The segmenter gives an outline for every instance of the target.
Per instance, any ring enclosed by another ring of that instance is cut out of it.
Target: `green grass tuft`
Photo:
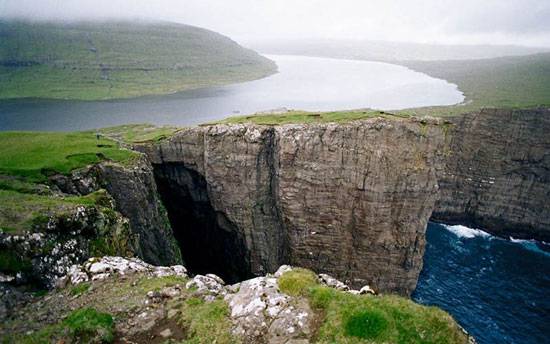
[[[83,294],[89,290],[91,286],[91,284],[87,282],[84,282],[72,287],[70,290],[70,294],[74,296],[79,296]]]
[[[388,321],[385,314],[383,312],[376,310],[362,310],[346,316],[344,323],[344,327],[346,335],[365,339],[377,339],[388,329]]]
[[[225,301],[218,299],[211,302],[205,302],[202,298],[192,297],[183,302],[182,310],[181,323],[188,331],[188,337],[182,343],[191,344],[206,344],[215,343],[222,344],[239,343],[239,341],[231,335],[231,322],[229,319],[229,310]]]
[[[99,312],[92,308],[84,308],[73,311],[64,320],[57,324],[47,326],[37,332],[14,339],[14,343],[32,344],[61,343],[65,342],[78,343],[112,343],[114,339],[114,320],[110,314]]]
[[[289,295],[294,296],[306,296],[310,294],[310,289],[319,284],[317,276],[310,270],[298,268],[294,268],[294,269],[282,275],[278,280],[278,285],[281,291]]]

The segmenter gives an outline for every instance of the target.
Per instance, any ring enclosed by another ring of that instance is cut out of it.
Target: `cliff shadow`
[[[192,274],[200,274],[213,273],[221,277],[228,283],[235,283],[253,277],[250,266],[249,256],[244,239],[235,225],[230,222],[223,213],[216,211],[212,206],[208,195],[207,184],[203,176],[179,163],[165,163],[154,166],[156,181],[161,198],[166,208],[175,237],[179,244],[184,262],[186,266]]]

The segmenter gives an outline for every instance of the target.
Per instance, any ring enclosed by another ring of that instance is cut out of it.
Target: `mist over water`
[[[26,99],[0,102],[0,130],[36,130],[63,131],[84,130],[130,123],[146,123],[183,126],[192,125],[218,120],[231,115],[253,114],[257,112],[285,107],[291,109],[318,111],[370,108],[388,110],[424,106],[457,104],[465,99],[455,85],[400,66],[386,63],[296,56],[268,55],[279,66],[279,73],[260,80],[220,87],[214,87],[182,92],[170,95],[141,97],[133,99],[102,101],[67,101]]]
[[[452,226],[430,223],[427,230],[427,247],[424,259],[424,266],[413,299],[419,303],[438,306],[449,312],[481,344],[506,343],[531,344],[548,342],[550,329],[550,246],[532,241],[524,240],[506,240],[495,237],[483,231],[461,226]]]

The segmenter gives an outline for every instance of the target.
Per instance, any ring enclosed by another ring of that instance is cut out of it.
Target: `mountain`
[[[90,100],[133,97],[146,95],[171,93],[189,89],[246,81],[264,77],[276,71],[276,64],[249,49],[244,48],[227,37],[211,31],[192,26],[163,22],[140,22],[118,21],[94,22],[33,22],[0,20],[0,86],[0,99],[30,97],[64,99],[81,99]]]

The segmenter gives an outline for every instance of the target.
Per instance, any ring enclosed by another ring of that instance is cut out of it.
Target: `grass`
[[[182,307],[181,323],[183,327],[187,329],[188,337],[182,342],[188,344],[205,344],[216,343],[220,344],[239,343],[239,341],[231,335],[231,322],[229,319],[229,310],[227,304],[222,299],[218,299],[211,302],[205,302],[202,298],[192,297],[185,301]]]
[[[463,91],[466,98],[465,104],[454,106],[421,108],[417,109],[409,109],[398,112],[404,114],[414,114],[423,113],[433,115],[454,115],[477,110],[484,107],[525,108],[550,106],[550,53],[516,57],[503,57],[490,59],[474,60],[434,61],[406,61],[398,63],[437,78],[441,78],[458,85],[459,90]]]
[[[89,282],[84,282],[72,287],[70,290],[70,294],[74,296],[80,296],[80,295],[85,293],[86,292],[90,289],[91,285]]]
[[[0,189],[0,229],[9,232],[22,232],[28,230],[32,230],[33,226],[37,220],[45,217],[52,213],[60,214],[58,213],[68,212],[81,205],[87,206],[97,205],[102,203],[102,197],[105,197],[105,191],[100,191],[84,196],[56,197],[51,196],[27,193],[22,193],[15,191]]]
[[[114,339],[114,322],[113,318],[110,314],[98,312],[96,309],[86,307],[74,311],[58,324],[47,326],[35,333],[17,338],[14,342],[26,344],[51,343],[63,343],[67,341],[75,343],[112,343]]]
[[[131,161],[138,154],[124,149],[120,149],[117,143],[109,139],[102,137],[98,140],[93,132],[58,133],[48,132],[0,132],[0,174],[22,177],[30,181],[45,181],[48,175],[55,173],[67,174],[73,170],[105,160],[109,160],[124,163]]]
[[[316,112],[296,111],[292,111],[280,113],[259,114],[247,116],[238,116],[230,117],[220,121],[206,124],[204,125],[223,124],[240,124],[249,123],[261,125],[303,124],[312,123],[342,123],[356,120],[360,120],[378,117],[393,119],[407,118],[407,115],[395,114],[382,111],[368,110],[355,110],[351,111]]]
[[[252,51],[242,47],[228,38],[214,32],[186,25],[161,22],[126,22],[122,21],[55,23],[33,23],[21,21],[0,21],[0,34],[2,41],[0,54],[0,99],[32,97],[39,98],[72,99],[91,100],[135,97],[145,95],[166,94],[184,90],[251,80],[263,77],[277,71],[274,63]]]
[[[291,295],[303,295],[307,297],[314,310],[318,313],[321,320],[316,337],[318,343],[404,343],[443,344],[466,343],[467,339],[451,316],[436,307],[428,307],[417,304],[408,299],[392,295],[372,296],[355,295],[320,285],[312,272],[304,269],[296,269],[281,276],[279,280],[279,287],[282,291]]]
[[[306,269],[296,268],[288,272],[287,272],[280,277],[278,281],[278,285],[281,291],[289,295],[294,296],[307,296],[311,288],[319,284],[317,276],[311,271]]]
[[[32,263],[30,260],[22,259],[17,255],[13,252],[5,249],[0,249],[0,272],[6,273],[12,275],[19,272],[24,271],[28,271],[32,269]]]
[[[169,126],[164,126],[160,127],[149,124],[132,124],[128,125],[124,125],[100,129],[99,132],[108,137],[129,144],[148,142],[158,142],[171,136],[179,130],[182,130],[180,128]]]

